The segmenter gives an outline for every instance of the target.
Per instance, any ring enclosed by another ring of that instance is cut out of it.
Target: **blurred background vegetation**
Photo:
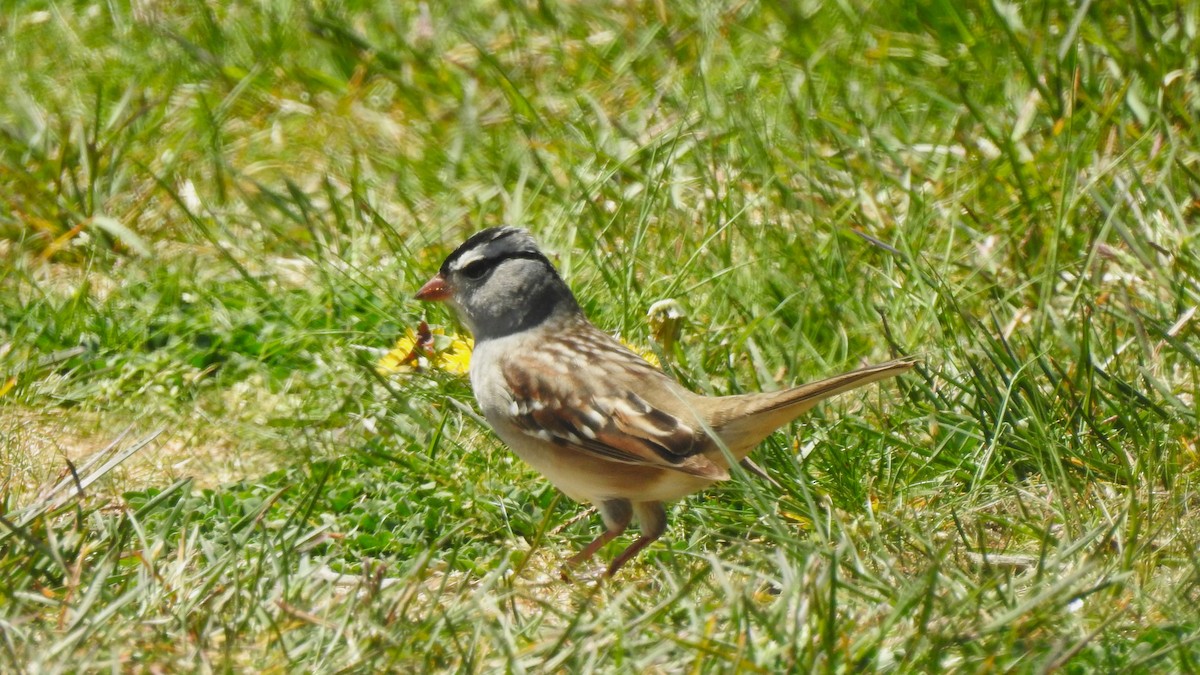
[[[707,2],[609,4],[143,0],[100,3],[11,0],[0,17],[0,551],[0,659],[16,672],[147,667],[217,670],[768,670],[1197,670],[1200,658],[1197,410],[1200,200],[1200,4],[1193,2]],[[600,526],[513,459],[476,420],[465,379],[433,367],[394,374],[376,365],[422,318],[455,336],[450,316],[408,298],[470,231],[501,223],[525,224],[546,245],[596,324],[657,355],[666,369],[697,390],[722,393],[778,387],[904,353],[925,359],[917,374],[827,406],[759,451],[781,488],[740,480],[678,505],[667,538],[612,584],[559,584],[555,564]],[[686,314],[677,342],[663,340],[647,310],[662,299],[677,299]]]

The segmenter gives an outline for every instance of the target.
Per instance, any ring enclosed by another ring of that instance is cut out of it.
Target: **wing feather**
[[[502,366],[502,373],[513,399],[510,409],[511,419],[517,428],[530,435],[553,443],[567,450],[581,452],[610,461],[670,469],[714,480],[729,479],[728,470],[716,464],[703,454],[713,443],[703,431],[667,411],[652,405],[636,393],[605,388],[603,382],[590,398],[576,389],[569,388],[569,378],[563,378],[559,372],[540,363],[549,357],[561,358],[557,348],[523,353],[520,359],[506,359]],[[664,376],[646,364],[650,372],[638,372],[640,376]]]

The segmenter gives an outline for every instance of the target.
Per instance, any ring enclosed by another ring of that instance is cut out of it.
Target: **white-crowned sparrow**
[[[908,370],[915,364],[911,359],[896,360],[782,391],[713,397],[693,393],[588,321],[570,289],[525,230],[505,226],[476,232],[445,259],[438,273],[418,291],[416,299],[446,302],[476,338],[469,376],[479,407],[500,438],[570,498],[596,505],[608,529],[567,563],[569,567],[583,562],[626,529],[636,515],[642,535],[614,559],[606,572],[611,575],[666,530],[664,504],[729,478],[729,458],[748,464],[747,454],[768,435],[826,398]]]

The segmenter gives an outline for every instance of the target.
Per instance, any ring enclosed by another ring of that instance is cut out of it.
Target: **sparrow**
[[[595,505],[607,529],[566,563],[566,572],[592,558],[597,551],[624,532],[636,517],[641,535],[615,557],[606,570],[609,577],[667,530],[665,504],[729,479],[731,462],[739,462],[754,473],[765,475],[746,456],[772,432],[814,407],[821,400],[910,370],[915,359],[894,360],[781,391],[713,397],[694,393],[590,323],[571,290],[525,229],[498,226],[474,233],[445,259],[438,272],[415,294],[417,300],[446,303],[476,339],[468,373],[476,401],[490,427],[514,452],[571,499]]]

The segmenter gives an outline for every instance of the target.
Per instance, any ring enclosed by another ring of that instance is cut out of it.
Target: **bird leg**
[[[610,499],[596,505],[606,525],[606,530],[577,554],[566,561],[562,574],[564,581],[569,580],[569,571],[592,558],[598,550],[622,533],[628,528],[633,516],[633,506],[628,500],[620,499]]]
[[[569,568],[574,568],[591,559],[598,550],[618,536],[624,530],[618,531],[606,530],[577,554],[567,560],[566,565]]]
[[[665,510],[660,502],[643,502],[635,505],[633,509],[638,519],[642,535],[617,556],[612,562],[607,570],[606,575],[611,578],[621,567],[635,556],[648,545],[659,538],[665,533],[667,521]]]

